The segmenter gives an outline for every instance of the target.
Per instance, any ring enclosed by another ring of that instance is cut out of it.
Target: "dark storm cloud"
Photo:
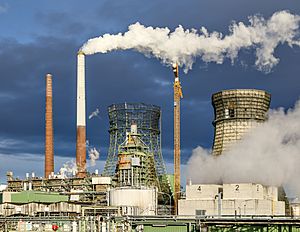
[[[29,153],[38,154],[43,154],[44,128],[45,74],[49,72],[53,74],[55,150],[57,155],[68,155],[74,157],[75,151],[75,134],[76,80],[76,51],[79,46],[75,43],[69,40],[50,37],[42,37],[29,44],[21,44],[16,41],[10,40],[1,41],[0,62],[5,65],[0,67],[2,86],[1,84],[0,106],[6,110],[0,115],[0,121],[2,122],[0,135],[7,141],[15,141],[15,146],[0,147],[0,152],[17,154],[19,150]],[[93,146],[100,147],[103,155],[100,157],[105,160],[108,142],[108,133],[107,106],[113,103],[126,102],[141,102],[172,106],[172,73],[168,68],[157,69],[158,61],[150,60],[139,54],[130,52],[120,53],[116,52],[111,54],[87,57],[87,112],[91,112],[99,106],[101,119],[88,120],[88,133],[87,138]],[[161,96],[167,96],[169,103],[165,102],[166,98],[162,101]]]
[[[192,0],[184,1],[179,1],[157,0],[151,1],[146,4],[143,2],[138,0],[122,1],[112,1],[106,0],[96,10],[96,14],[99,19],[102,19],[98,22],[102,25],[101,21],[105,22],[103,26],[111,29],[109,33],[118,32],[114,30],[125,30],[127,25],[138,21],[146,25],[160,26],[163,27],[167,26],[173,28],[180,24],[186,27],[200,28],[202,26],[207,26],[209,30],[228,31],[228,24],[234,20],[237,21],[247,21],[249,15],[257,14],[261,14],[268,17],[276,11],[281,10],[292,9],[293,14],[300,11],[300,6],[295,0],[279,1],[268,0],[264,1],[259,0],[247,1],[230,0],[224,1],[217,0],[203,1]]]
[[[13,146],[0,147],[0,152],[17,154],[26,152],[33,154],[39,154],[43,153],[44,129],[45,74],[49,72],[53,72],[55,80],[59,75],[61,80],[60,85],[56,85],[57,81],[54,80],[55,95],[54,99],[59,101],[62,105],[54,104],[54,111],[61,108],[69,110],[63,112],[62,117],[54,115],[56,130],[62,138],[56,148],[59,148],[61,144],[68,141],[70,130],[68,124],[75,121],[71,115],[69,104],[71,103],[68,98],[64,98],[61,89],[62,86],[67,86],[67,82],[72,83],[69,77],[72,72],[72,66],[76,63],[71,61],[70,56],[74,55],[74,44],[70,41],[64,41],[53,38],[38,38],[34,43],[26,44],[21,44],[16,41],[10,40],[4,40],[0,41],[0,64],[0,78],[1,82],[0,91],[5,94],[0,95],[0,107],[3,109],[0,116],[1,126],[0,135],[3,141],[14,141]],[[69,114],[68,120],[63,120],[66,113]],[[70,88],[67,95],[71,95]]]
[[[64,12],[40,12],[36,13],[35,18],[45,29],[47,31],[54,34],[58,37],[67,36],[67,37],[76,36],[83,34],[84,34],[89,27],[84,25],[84,23],[79,20],[75,19],[72,14]]]

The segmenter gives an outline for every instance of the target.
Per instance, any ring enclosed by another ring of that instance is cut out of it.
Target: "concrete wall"
[[[178,215],[196,215],[196,210],[205,210],[205,215],[217,215],[218,209],[218,205],[217,200],[179,200],[178,203]]]
[[[260,184],[255,184],[249,183],[251,184],[245,183],[239,183],[237,184],[224,184],[223,187],[223,199],[264,199],[264,187]]]
[[[2,195],[2,199],[1,203],[7,203],[11,202],[11,196],[16,193],[10,192],[2,192],[1,195]]]
[[[246,183],[239,183],[235,184],[230,184],[216,185],[212,184],[186,185],[186,199],[214,200],[220,191],[223,192],[223,199],[270,199],[277,200],[278,196],[277,189],[276,187],[265,187],[260,184]]]
[[[276,201],[278,200],[278,188],[273,186],[264,186],[260,184],[248,183],[238,183],[234,184],[224,184],[223,187],[223,199],[259,199],[261,200],[266,199]]]
[[[264,194],[265,199],[272,199],[274,201],[278,200],[278,188],[273,186],[267,186],[269,187],[265,187],[264,191],[267,191]]]
[[[65,202],[61,202],[57,203],[54,203],[49,205],[45,204],[37,203],[30,203],[21,205],[13,204],[8,203],[0,204],[0,215],[9,216],[17,214],[20,214],[32,216],[36,215],[38,213],[42,214],[57,213],[74,213],[79,214],[81,211],[81,206],[79,205],[69,203]]]
[[[179,200],[179,215],[195,215],[197,209],[199,214],[205,212],[206,215],[281,215],[285,215],[285,203],[282,201],[278,201],[278,188],[273,186],[264,186],[260,184],[248,183],[235,183],[231,184],[215,185],[205,184],[193,185],[191,184],[186,186],[186,200]],[[218,193],[222,192],[222,194]]]
[[[217,195],[218,195],[219,188],[222,188],[222,185],[209,185],[201,184],[199,185],[187,185],[186,188],[186,199],[192,200],[193,199],[210,200],[214,200],[216,196]]]
[[[299,218],[300,214],[300,203],[294,203],[290,204],[290,205],[292,209],[292,215],[294,216],[298,216]]]
[[[251,199],[247,199],[249,200],[222,200],[222,215],[285,215],[285,203],[281,201],[263,200]]]
[[[196,215],[196,210],[202,210],[207,215],[219,215],[219,211],[221,215],[232,215],[230,216],[237,215],[281,215],[281,216],[285,215],[285,203],[281,201],[262,200],[252,199],[247,200],[221,200],[221,204],[218,203],[218,200],[179,200],[179,204],[178,215]]]

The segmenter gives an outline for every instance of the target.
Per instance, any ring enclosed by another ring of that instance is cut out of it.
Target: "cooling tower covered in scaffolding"
[[[213,150],[213,155],[219,155],[221,154],[237,141],[241,139],[243,135],[251,129],[255,127],[260,123],[264,122],[267,118],[267,113],[270,103],[270,94],[262,90],[248,89],[236,89],[234,90],[226,90],[213,94],[212,99],[215,115],[215,119],[213,123],[215,130]]]
[[[114,104],[108,107],[109,118],[110,126],[109,130],[110,138],[110,145],[106,162],[104,170],[103,175],[107,176],[111,176],[115,175],[115,171],[118,160],[119,147],[126,139],[126,133],[130,132],[131,127],[132,123],[137,124],[137,132],[141,135],[141,139],[149,148],[150,152],[154,154],[155,165],[156,171],[158,176],[166,175],[166,170],[162,155],[161,149],[160,118],[161,111],[159,106],[140,103],[123,103],[119,104]]]

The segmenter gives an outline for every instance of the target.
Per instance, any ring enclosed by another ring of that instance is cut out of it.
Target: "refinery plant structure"
[[[105,166],[103,172],[89,173],[86,168],[86,120],[85,79],[85,55],[79,51],[77,59],[77,103],[76,170],[68,174],[54,172],[54,136],[52,102],[52,74],[46,74],[45,150],[45,172],[43,177],[39,177],[34,173],[27,173],[23,179],[15,177],[12,171],[7,171],[7,187],[0,194],[0,231],[156,231],[160,232],[175,231],[267,231],[271,228],[276,232],[290,231],[300,232],[300,223],[299,204],[294,204],[293,211],[288,203],[282,186],[265,186],[259,183],[197,183],[187,182],[185,194],[181,194],[180,177],[180,101],[182,94],[177,65],[172,66],[175,75],[174,86],[174,175],[167,174],[161,147],[161,110],[159,106],[142,103],[126,103],[114,104],[108,107],[110,143]],[[234,89],[221,91],[212,95],[212,103],[215,114],[213,123],[215,130],[212,154],[217,158],[241,140],[247,132],[266,121],[271,98],[270,94],[262,90],[248,89]]]
[[[161,150],[161,139],[160,118],[161,110],[158,106],[140,103],[121,103],[119,104],[114,104],[108,107],[109,123],[109,130],[110,144],[107,158],[103,173],[106,176],[112,176],[114,175],[118,157],[117,157],[120,145],[123,144],[126,139],[127,133],[130,131],[132,124],[136,124],[137,131],[141,136],[141,140],[148,146],[150,150],[153,154],[156,161],[156,167],[159,175],[163,175],[166,174],[166,169],[164,165]]]
[[[103,176],[108,176],[113,177],[115,174],[117,165],[121,158],[120,153],[124,155],[124,152],[144,153],[147,161],[147,165],[143,166],[152,171],[150,172],[146,172],[149,176],[149,181],[154,178],[156,180],[151,182],[160,190],[158,191],[166,193],[165,195],[161,196],[165,201],[169,201],[167,194],[171,195],[172,195],[172,176],[167,174],[166,167],[163,159],[161,147],[161,111],[160,107],[153,105],[141,103],[122,103],[118,104],[114,104],[108,107],[109,123],[110,124],[109,131],[110,144],[106,161],[103,173]],[[131,147],[131,152],[128,147],[123,145],[128,141],[129,131],[134,131],[137,135],[131,135],[131,137],[139,147]],[[134,151],[133,148],[138,150]]]

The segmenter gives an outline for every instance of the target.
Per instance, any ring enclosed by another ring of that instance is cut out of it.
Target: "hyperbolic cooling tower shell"
[[[264,122],[267,118],[267,112],[269,108],[271,98],[270,94],[262,90],[248,89],[236,89],[234,90],[226,90],[213,94],[212,99],[215,115],[215,119],[213,122],[215,129],[213,151],[213,155],[220,155],[232,145],[242,138],[242,136],[252,128],[256,127],[260,123]]]
[[[103,175],[108,176],[113,176],[115,173],[115,168],[116,168],[119,145],[120,145],[125,141],[126,137],[126,132],[130,132],[131,125],[134,123],[137,125],[138,134],[141,134],[141,138],[144,143],[150,148],[150,152],[154,154],[156,169],[158,175],[162,175],[166,174],[166,171],[164,163],[161,152],[160,129],[160,116],[161,112],[160,107],[153,105],[146,104],[142,103],[123,103],[119,104],[114,104],[108,107],[109,118],[110,126],[109,130],[110,136],[110,145],[106,162],[104,170]]]

